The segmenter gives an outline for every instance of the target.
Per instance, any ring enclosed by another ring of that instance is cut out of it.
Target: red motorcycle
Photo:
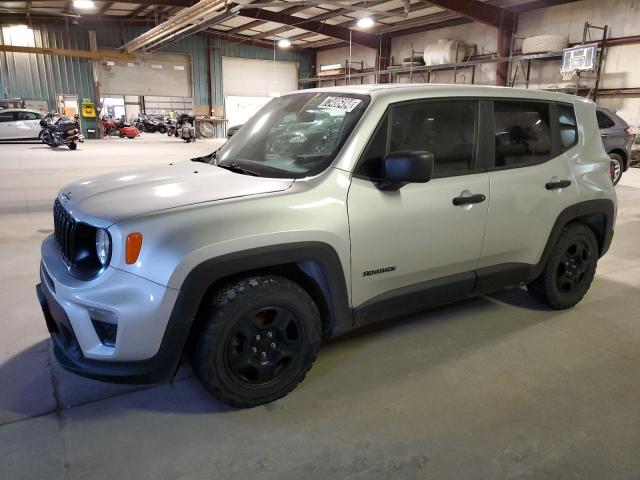
[[[126,138],[132,139],[140,135],[140,133],[137,128],[128,123],[121,120],[117,120],[110,117],[105,117],[102,122],[105,136],[117,135],[121,138],[128,137]]]

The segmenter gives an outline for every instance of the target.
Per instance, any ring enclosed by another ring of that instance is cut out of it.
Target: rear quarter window
[[[562,152],[566,151],[574,146],[578,143],[578,133],[577,122],[574,108],[572,105],[564,104],[557,104],[558,113],[558,117],[560,140],[560,144]]]

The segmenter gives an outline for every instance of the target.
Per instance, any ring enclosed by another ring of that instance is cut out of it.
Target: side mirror
[[[381,190],[391,191],[399,189],[407,183],[427,183],[432,177],[434,166],[434,158],[433,154],[427,151],[397,151],[390,153],[384,158],[382,168],[382,179],[378,182],[377,187]]]

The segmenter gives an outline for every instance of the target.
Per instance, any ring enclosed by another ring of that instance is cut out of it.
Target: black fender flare
[[[540,261],[531,270],[529,277],[529,281],[531,281],[539,276],[544,269],[556,243],[561,234],[564,227],[572,221],[579,220],[593,215],[600,214],[604,216],[605,224],[601,227],[603,228],[602,237],[599,241],[600,250],[599,255],[601,258],[608,250],[612,240],[614,231],[613,229],[615,218],[615,206],[612,200],[608,199],[596,199],[578,203],[567,208],[560,213],[553,226],[548,239]]]
[[[349,304],[348,290],[342,265],[337,253],[333,247],[323,242],[300,242],[262,247],[236,252],[207,260],[193,268],[184,280],[168,322],[159,350],[152,360],[157,361],[159,369],[174,375],[200,305],[210,287],[223,278],[252,271],[285,265],[296,264],[302,272],[313,279],[318,285],[324,295],[329,317],[329,328],[327,333],[332,336],[347,332],[353,328],[353,314]]]

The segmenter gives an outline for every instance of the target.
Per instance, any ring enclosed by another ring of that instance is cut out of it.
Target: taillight
[[[626,136],[629,137],[633,136],[633,132],[631,127],[627,127],[625,130]]]

